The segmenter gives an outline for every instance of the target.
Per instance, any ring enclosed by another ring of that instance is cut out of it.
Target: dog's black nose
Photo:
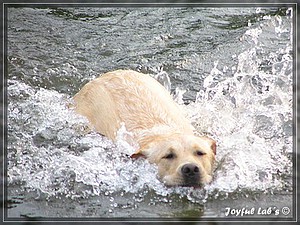
[[[194,164],[186,164],[182,166],[181,171],[183,176],[187,178],[191,178],[194,177],[199,176],[200,171],[198,166],[197,166]]]

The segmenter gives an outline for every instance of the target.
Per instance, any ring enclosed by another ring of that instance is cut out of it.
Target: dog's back
[[[168,92],[162,85],[153,78],[148,75],[129,70],[118,70],[104,74],[98,78],[86,84],[74,97],[76,111],[80,114],[86,116],[95,127],[98,132],[114,140],[122,121],[125,125],[127,130],[135,132],[152,129],[156,127],[168,127],[180,132],[193,134],[193,128],[184,116],[181,111]]]

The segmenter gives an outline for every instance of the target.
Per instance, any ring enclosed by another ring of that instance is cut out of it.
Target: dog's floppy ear
[[[148,158],[150,156],[151,152],[152,151],[148,151],[152,148],[150,147],[152,142],[156,140],[157,140],[157,136],[151,136],[149,137],[144,138],[142,142],[140,142],[140,147],[136,152],[131,155],[131,158],[135,158],[134,159],[142,157],[143,158]]]
[[[211,147],[215,155],[216,155],[216,141],[212,139],[210,139],[211,141]]]
[[[200,136],[200,138],[208,142],[210,146],[210,147],[213,151],[213,152],[216,156],[216,141],[213,139],[209,137],[205,136]]]
[[[141,158],[139,157],[146,158],[146,156],[139,150],[138,151],[131,155],[130,157],[134,159]]]
[[[130,156],[130,157],[134,159],[141,158],[141,157],[143,158],[147,158],[146,153],[146,149],[147,148],[143,147],[139,149],[134,153]]]

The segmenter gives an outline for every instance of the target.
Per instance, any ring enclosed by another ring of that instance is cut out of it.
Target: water
[[[226,208],[256,207],[254,217],[266,217],[258,213],[259,208],[277,207],[281,214],[275,215],[276,210],[267,216],[293,218],[292,195],[293,189],[292,180],[293,124],[292,119],[293,75],[293,8],[109,8],[8,8],[8,67],[7,86],[8,103],[7,146],[8,218],[51,218],[60,217],[111,218],[115,217],[138,218],[196,218],[226,217]],[[91,130],[86,119],[76,114],[68,107],[73,95],[87,82],[102,73],[120,68],[128,68],[151,74],[164,84],[171,92],[199,133],[209,135],[217,140],[217,160],[213,182],[202,190],[182,187],[167,188],[157,179],[156,168],[144,160],[133,160],[128,157],[134,149],[123,140],[126,130],[120,129],[116,144]],[[283,207],[289,207],[292,211],[285,215],[281,212]]]

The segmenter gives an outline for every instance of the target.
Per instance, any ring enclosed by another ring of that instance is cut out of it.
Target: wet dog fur
[[[87,83],[74,97],[74,104],[76,112],[88,118],[89,121],[97,131],[115,141],[117,132],[120,128],[122,123],[124,123],[127,131],[131,132],[133,136],[128,136],[128,143],[137,143],[139,147],[136,152],[132,154],[132,158],[144,157],[151,163],[155,163],[158,167],[158,174],[161,180],[168,186],[191,186],[200,187],[207,183],[211,182],[213,166],[215,160],[216,148],[216,142],[211,138],[204,136],[198,136],[194,134],[194,128],[185,117],[180,108],[173,100],[168,91],[158,82],[153,78],[148,75],[130,70],[116,70],[105,74]]]

